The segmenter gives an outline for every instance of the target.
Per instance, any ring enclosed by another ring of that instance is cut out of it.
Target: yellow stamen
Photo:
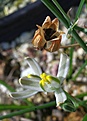
[[[32,77],[32,74],[28,74],[27,77],[30,78]]]
[[[46,82],[50,84],[51,82],[50,81],[52,80],[48,80],[47,77],[48,75],[46,73],[42,73],[40,76],[42,80],[40,80],[40,84],[44,87]]]

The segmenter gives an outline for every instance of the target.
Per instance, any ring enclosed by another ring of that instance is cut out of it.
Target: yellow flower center
[[[39,76],[41,77],[40,84],[40,86],[41,84],[43,88],[45,86],[45,82],[46,83],[50,84],[51,82],[51,80],[47,77],[50,76],[45,73],[43,73]]]
[[[28,74],[27,77],[30,78],[33,76],[30,74]]]
[[[53,83],[53,88],[56,87],[56,84],[60,85],[58,84],[60,84],[60,80],[57,78],[50,75],[45,74],[47,73],[42,73],[40,76],[41,79],[39,83],[41,87],[45,92],[46,90],[46,89],[45,85],[49,85],[52,86],[51,83],[52,85],[52,81]],[[55,87],[54,85],[55,82]]]

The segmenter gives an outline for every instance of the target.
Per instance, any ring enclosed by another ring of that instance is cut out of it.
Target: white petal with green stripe
[[[39,92],[35,90],[33,90],[27,89],[27,90],[16,92],[11,92],[10,95],[12,98],[17,99],[27,98],[32,96],[37,93]]]
[[[60,81],[61,79],[61,84],[63,82],[67,75],[69,68],[69,58],[66,54],[62,54],[61,53],[60,60],[58,71],[57,77],[58,77]]]
[[[20,78],[19,81],[19,82],[23,87],[24,88],[33,89],[31,90],[35,89],[34,90],[42,91],[41,86],[40,88],[39,81],[41,80],[37,80],[37,77],[36,79],[34,78],[22,77],[24,78]]]
[[[33,70],[33,74],[35,74],[39,76],[42,72],[42,71],[39,65],[35,59],[31,58],[25,58],[31,69]]]
[[[64,102],[67,98],[67,97],[63,90],[62,89],[62,88],[57,89],[59,90],[55,90],[56,103],[56,104],[58,107],[61,103],[65,103]]]

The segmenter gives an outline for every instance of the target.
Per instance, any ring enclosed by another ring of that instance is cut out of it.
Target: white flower
[[[11,97],[15,98],[16,99],[27,98],[39,92],[54,92],[54,94],[56,98],[56,103],[58,107],[59,105],[59,104],[64,102],[67,98],[65,93],[64,92],[62,88],[63,81],[64,81],[67,75],[69,67],[69,57],[65,54],[61,54],[60,59],[60,60],[57,76],[55,77],[49,74],[43,73],[42,72],[42,71],[39,65],[35,60],[36,59],[30,58],[26,58],[27,61],[30,67],[33,71],[33,73],[32,75],[30,71],[29,73],[30,74],[26,76],[19,79],[19,83],[20,83],[24,90],[22,91],[16,92],[12,92],[10,93]]]

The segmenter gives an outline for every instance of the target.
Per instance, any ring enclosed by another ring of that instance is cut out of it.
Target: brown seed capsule
[[[50,52],[54,52],[58,50],[59,49],[62,37],[62,34],[64,34],[64,32],[58,30],[59,26],[59,22],[57,18],[55,18],[55,19],[51,21],[51,19],[48,15],[45,20],[42,25],[42,26],[37,25],[38,28],[35,32],[35,34],[33,38],[32,43],[34,46],[36,48],[41,50],[44,49]]]

